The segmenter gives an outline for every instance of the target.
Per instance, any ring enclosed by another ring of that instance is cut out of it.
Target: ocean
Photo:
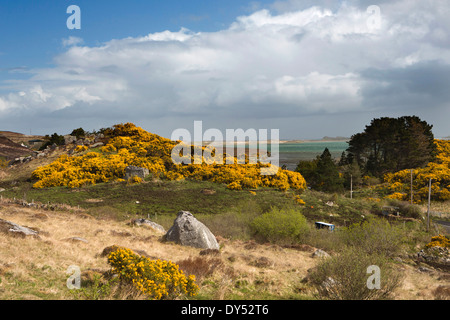
[[[339,159],[342,154],[348,147],[348,143],[344,141],[308,141],[306,142],[280,142],[279,147],[279,165],[281,166],[285,165],[288,170],[295,170],[299,161],[302,160],[313,160],[319,155],[321,155],[326,148],[328,148],[333,158]],[[243,144],[239,144],[239,146],[235,144],[235,147],[242,148]],[[270,152],[270,143],[267,148]],[[248,144],[246,144],[246,150],[248,150]],[[237,154],[236,149],[234,154]]]
[[[338,159],[341,157],[343,151],[345,151],[348,147],[348,143],[344,141],[312,141],[314,142],[284,143],[280,143],[279,150],[280,166],[285,165],[288,170],[295,170],[299,161],[302,160],[312,160],[321,155],[326,148],[328,148],[333,158]]]

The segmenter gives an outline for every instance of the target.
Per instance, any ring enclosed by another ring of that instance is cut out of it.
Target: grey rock
[[[63,240],[66,240],[64,241],[73,242],[82,242],[87,243],[89,242],[85,239],[80,237],[71,237]]]
[[[134,176],[141,177],[139,178],[144,179],[148,174],[149,176],[149,170],[146,168],[139,167],[135,166],[127,166],[125,170],[125,174],[124,179],[127,180],[133,177]]]
[[[180,211],[177,216],[172,227],[168,231],[164,237],[166,241],[171,241],[181,245],[204,249],[219,249],[219,245],[215,237],[205,225],[199,221],[188,211]]]
[[[158,224],[152,221],[145,219],[136,219],[131,222],[132,225],[142,226],[147,227],[157,232],[165,234],[166,232],[165,228]]]
[[[94,148],[99,147],[104,145],[104,143],[102,142],[98,142],[93,144],[89,147]]]
[[[38,231],[33,230],[31,229],[6,220],[0,219],[0,232],[1,232],[22,237],[25,237],[30,236],[39,238]]]
[[[315,258],[326,258],[331,256],[326,252],[320,249],[317,249],[316,251],[312,253],[312,257]]]

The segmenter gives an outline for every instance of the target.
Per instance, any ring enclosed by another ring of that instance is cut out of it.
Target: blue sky
[[[281,139],[313,139],[325,136],[348,136],[363,131],[374,117],[416,115],[434,125],[433,131],[437,137],[449,136],[450,102],[450,41],[450,2],[440,0],[348,0],[344,1],[322,0],[201,1],[195,0],[141,1],[63,0],[1,0],[0,5],[0,129],[33,134],[69,133],[75,128],[94,130],[129,121],[155,133],[168,137],[178,128],[192,130],[194,121],[203,121],[203,128],[232,129],[279,129]],[[65,12],[69,5],[78,5],[81,10],[81,30],[69,30],[65,24],[70,15]]]
[[[199,0],[180,0],[160,1],[132,0],[128,1],[94,0],[57,0],[1,0],[0,5],[0,52],[1,74],[2,79],[8,79],[12,76],[5,74],[12,70],[20,71],[21,68],[37,68],[51,65],[55,55],[63,51],[62,39],[73,36],[82,38],[85,45],[95,45],[115,39],[130,37],[144,36],[153,32],[158,32],[166,30],[177,31],[183,27],[195,31],[209,32],[225,28],[235,20],[237,16],[247,14],[256,6],[264,6],[272,1],[261,1],[257,2],[240,0],[215,1]],[[66,22],[69,16],[66,12],[69,5],[78,5],[82,12],[82,30],[69,30],[66,26]]]

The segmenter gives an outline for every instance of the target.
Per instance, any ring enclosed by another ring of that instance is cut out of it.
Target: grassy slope
[[[0,234],[0,299],[72,299],[65,285],[67,267],[73,264],[78,265],[85,271],[90,269],[107,270],[106,259],[98,254],[107,246],[115,244],[146,251],[152,256],[177,261],[198,256],[199,250],[160,243],[157,236],[144,229],[126,226],[127,220],[138,217],[147,217],[169,229],[178,210],[190,210],[198,219],[204,222],[219,239],[223,248],[220,260],[226,265],[203,282],[199,298],[212,299],[262,299],[313,298],[309,288],[300,282],[310,268],[316,264],[308,252],[252,243],[247,225],[254,217],[269,210],[271,206],[300,208],[311,224],[318,220],[332,222],[340,226],[360,221],[377,210],[373,203],[362,199],[351,199],[341,196],[306,191],[301,197],[307,204],[301,207],[293,199],[294,191],[283,192],[269,189],[257,189],[255,195],[247,191],[230,191],[223,185],[208,182],[178,181],[151,181],[138,185],[126,185],[126,183],[104,184],[77,189],[59,188],[36,190],[31,187],[30,174],[37,167],[53,161],[59,154],[55,153],[51,157],[38,160],[0,172],[0,186],[6,189],[1,196],[45,203],[62,203],[80,210],[42,211],[4,203],[0,203],[0,218],[40,229],[46,232],[40,241],[31,239],[18,239]],[[433,299],[432,291],[439,283],[435,274],[422,274],[410,265],[401,265],[407,276],[404,284],[397,292],[397,299]],[[89,244],[62,241],[74,235],[88,239]],[[257,267],[260,257],[266,257],[269,265]],[[201,193],[203,189],[214,190],[214,194]],[[327,205],[332,200],[333,206]],[[119,234],[130,234],[124,237]]]
[[[100,255],[104,248],[115,244],[137,250],[143,250],[151,257],[169,260],[178,263],[190,258],[199,257],[199,249],[159,242],[160,236],[147,229],[129,226],[124,222],[108,219],[98,219],[82,214],[75,214],[68,211],[45,211],[8,204],[1,202],[0,217],[42,231],[40,240],[29,238],[23,239],[0,234],[0,299],[74,299],[66,286],[67,268],[72,265],[78,265],[82,272],[82,280],[88,280],[94,273],[107,271],[109,267],[106,262],[106,258]],[[318,260],[311,258],[311,251],[301,251],[273,245],[259,244],[252,241],[229,240],[218,237],[221,248],[221,255],[213,259],[221,265],[208,277],[199,277],[200,291],[198,299],[314,299],[312,290],[301,281],[316,264]],[[404,283],[395,293],[396,299],[433,299],[433,290],[442,284],[437,273],[422,273],[409,264],[398,264],[406,276]],[[66,241],[71,237],[83,237],[88,243]]]

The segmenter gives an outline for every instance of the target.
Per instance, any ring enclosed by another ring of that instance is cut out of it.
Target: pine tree
[[[317,178],[315,189],[320,191],[331,192],[339,192],[343,191],[343,180],[338,170],[338,167],[332,158],[331,154],[327,147],[318,159],[316,172]]]

